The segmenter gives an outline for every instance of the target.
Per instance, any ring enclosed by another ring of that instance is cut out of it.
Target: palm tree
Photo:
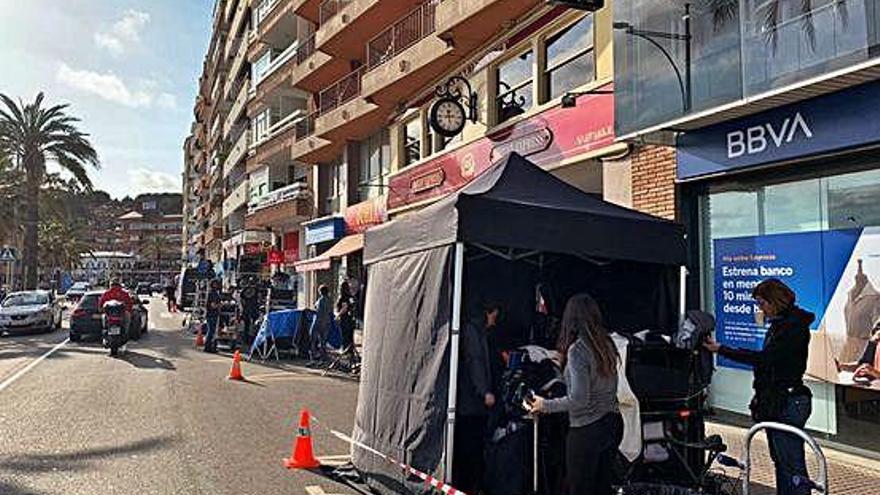
[[[163,238],[157,235],[147,239],[144,248],[144,252],[153,254],[155,257],[155,270],[159,275],[160,279],[162,270],[161,263],[163,254],[167,252],[168,244]]]
[[[50,160],[72,174],[75,180],[87,191],[92,191],[92,184],[87,172],[86,164],[99,168],[98,155],[88,139],[88,135],[77,129],[78,119],[66,114],[68,105],[56,105],[47,108],[43,107],[44,94],[40,92],[33,103],[26,104],[20,100],[16,102],[3,93],[0,98],[6,109],[0,108],[0,148],[12,157],[14,168],[24,173],[24,197],[21,205],[24,228],[23,257],[24,283],[26,288],[35,288],[38,280],[38,235],[39,213],[38,208],[42,186],[46,179],[46,164]]]

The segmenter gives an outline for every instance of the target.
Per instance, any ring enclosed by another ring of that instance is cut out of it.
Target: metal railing
[[[291,184],[275,190],[252,200],[248,205],[248,214],[253,213],[262,209],[288,201],[292,200],[303,199],[310,197],[311,192],[307,183],[303,182],[295,182]]]
[[[321,91],[319,95],[319,104],[320,114],[322,115],[335,109],[360,95],[361,91],[361,80],[363,72],[363,67],[359,67],[336,82]]]
[[[436,27],[435,18],[436,2],[428,1],[415,9],[369,41],[367,45],[367,70],[372,70],[434,32]]]
[[[313,112],[295,123],[295,139],[298,140],[304,139],[310,136],[314,133],[315,125],[315,120],[317,116],[317,112]]]
[[[323,25],[353,1],[351,0],[325,0],[320,4],[319,11],[319,25]]]
[[[315,39],[315,35],[314,33],[304,40],[300,42],[298,50],[296,54],[296,58],[295,62],[297,66],[305,62],[311,55],[315,53],[316,49]]]

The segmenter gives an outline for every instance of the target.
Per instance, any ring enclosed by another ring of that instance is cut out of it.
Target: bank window
[[[592,81],[595,77],[593,19],[591,15],[587,15],[559,32],[548,38],[544,46],[545,53],[546,67],[543,73],[544,95],[547,101],[555,99],[572,90]]]
[[[369,137],[360,143],[359,186],[359,195],[361,202],[377,196],[383,192],[382,187],[389,170],[391,159],[389,133],[387,129],[383,130]]]
[[[528,50],[501,63],[497,66],[496,73],[497,84],[496,89],[496,122],[500,123],[525,112],[533,106],[533,74],[534,50]]]
[[[407,122],[404,126],[404,140],[403,144],[404,150],[404,166],[408,166],[420,160],[421,156],[422,142],[422,131],[421,118],[417,117]]]

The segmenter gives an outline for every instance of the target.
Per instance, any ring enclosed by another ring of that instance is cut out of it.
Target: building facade
[[[725,344],[756,348],[763,344],[764,327],[756,324],[750,290],[757,281],[774,275],[796,290],[799,304],[815,314],[807,375],[814,397],[810,428],[843,445],[875,453],[879,451],[880,418],[869,408],[880,399],[880,388],[855,384],[850,374],[835,365],[860,359],[880,313],[877,291],[880,213],[880,169],[876,112],[880,96],[878,47],[880,43],[880,20],[877,1],[816,2],[808,4],[743,0],[703,4],[622,0],[615,2],[616,126],[620,139],[677,145],[672,159],[653,160],[651,165],[668,171],[675,184],[678,217],[687,223],[693,259],[689,279],[690,306],[704,308],[716,314],[718,339]],[[717,409],[748,415],[751,371],[721,359],[713,383],[712,400]],[[765,14],[774,4],[779,9],[773,17]]]

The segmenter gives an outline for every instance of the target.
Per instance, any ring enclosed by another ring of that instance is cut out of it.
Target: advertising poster
[[[714,240],[715,311],[717,320],[716,337],[720,343],[733,347],[761,349],[767,328],[756,321],[756,306],[751,296],[752,289],[762,280],[773,277],[780,279],[796,292],[799,305],[817,316],[813,324],[807,378],[846,385],[854,385],[852,372],[840,368],[837,363],[852,364],[864,358],[875,327],[880,328],[880,228],[868,228],[744,237]],[[719,366],[742,368],[747,367],[720,357]],[[858,383],[880,390],[880,383]]]

